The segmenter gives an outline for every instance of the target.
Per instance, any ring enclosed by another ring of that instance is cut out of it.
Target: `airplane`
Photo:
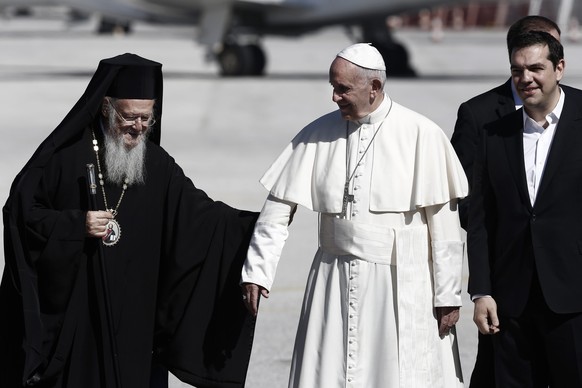
[[[260,39],[266,35],[299,36],[327,26],[342,25],[352,34],[359,29],[359,36],[353,36],[354,40],[372,43],[390,63],[388,76],[414,76],[415,72],[409,64],[406,48],[400,43],[394,40],[386,23],[387,16],[445,5],[476,3],[474,0],[264,0],[51,0],[11,0],[20,6],[27,3],[65,6],[69,7],[78,14],[89,14],[98,13],[103,17],[98,31],[104,33],[110,32],[118,25],[125,31],[129,31],[131,22],[136,20],[153,23],[198,25],[197,41],[206,47],[207,57],[218,62],[222,76],[244,76],[264,74],[267,58]],[[571,7],[573,0],[560,0],[563,8]],[[538,6],[544,0],[530,0],[531,7]],[[479,3],[492,3],[500,0],[478,0]],[[0,0],[0,6],[10,3],[10,0]]]
[[[198,26],[197,42],[206,47],[207,58],[217,61],[222,76],[263,75],[267,60],[261,40],[265,35],[292,36],[300,36],[328,26],[341,25],[346,27],[346,32],[352,35],[353,40],[372,43],[385,58],[390,58],[390,66],[388,72],[390,76],[414,76],[415,72],[409,62],[408,52],[402,44],[394,40],[386,22],[387,17],[405,12],[431,8],[443,4],[468,3],[472,0],[264,0],[102,0],[93,4],[107,9],[106,3],[128,6],[150,14],[149,20],[140,16],[135,19],[153,22],[194,24]],[[68,3],[77,3],[78,7],[91,0],[67,0]],[[107,13],[103,10],[99,12],[113,16],[111,12]],[[122,12],[116,12],[118,19]],[[498,0],[479,0],[493,2]]]

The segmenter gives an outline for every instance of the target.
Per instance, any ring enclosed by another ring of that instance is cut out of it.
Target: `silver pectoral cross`
[[[353,202],[354,200],[354,196],[353,194],[349,194],[349,182],[346,182],[344,189],[343,200],[342,207],[342,211],[340,215],[342,218],[346,218],[347,212],[347,207],[349,202]]]

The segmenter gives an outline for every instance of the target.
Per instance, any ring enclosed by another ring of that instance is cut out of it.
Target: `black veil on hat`
[[[136,99],[155,99],[154,113],[156,122],[151,131],[149,140],[159,145],[163,90],[162,65],[134,54],[128,53],[101,60],[84,93],[62,121],[39,146],[33,155],[13,181],[9,196],[3,209],[4,233],[5,268],[0,288],[0,305],[11,319],[0,320],[0,331],[11,337],[0,337],[0,344],[4,347],[4,341],[22,341],[14,344],[16,353],[23,348],[26,355],[22,362],[24,366],[24,375],[31,375],[43,361],[39,351],[43,346],[42,328],[36,272],[30,263],[26,247],[26,237],[22,234],[26,212],[31,208],[35,191],[42,177],[44,167],[48,164],[54,153],[81,138],[88,127],[92,126],[100,114],[103,100],[105,96]],[[0,358],[0,362],[10,362]],[[15,354],[14,360],[21,357]]]

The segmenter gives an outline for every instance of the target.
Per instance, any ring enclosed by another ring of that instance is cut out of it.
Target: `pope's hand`
[[[263,287],[256,284],[250,283],[244,283],[241,285],[242,291],[242,296],[244,304],[247,309],[252,315],[256,317],[258,312],[259,295],[268,298],[269,296],[269,291]]]
[[[452,307],[436,307],[436,311],[437,319],[439,327],[439,334],[441,337],[447,335],[457,322],[459,319],[459,307],[454,306]]]

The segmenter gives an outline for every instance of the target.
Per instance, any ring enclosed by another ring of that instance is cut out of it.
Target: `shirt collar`
[[[390,108],[391,104],[391,100],[385,92],[383,100],[376,110],[367,115],[360,119],[354,121],[357,125],[370,124],[375,124],[381,122],[385,118],[387,113]]]
[[[558,102],[554,108],[546,117],[547,122],[551,125],[557,125],[562,112],[565,98],[565,93],[560,87],[560,96]],[[534,127],[533,132],[543,132],[543,128],[534,120],[528,115],[524,108],[523,115],[524,131],[528,132],[532,132],[532,124]]]

